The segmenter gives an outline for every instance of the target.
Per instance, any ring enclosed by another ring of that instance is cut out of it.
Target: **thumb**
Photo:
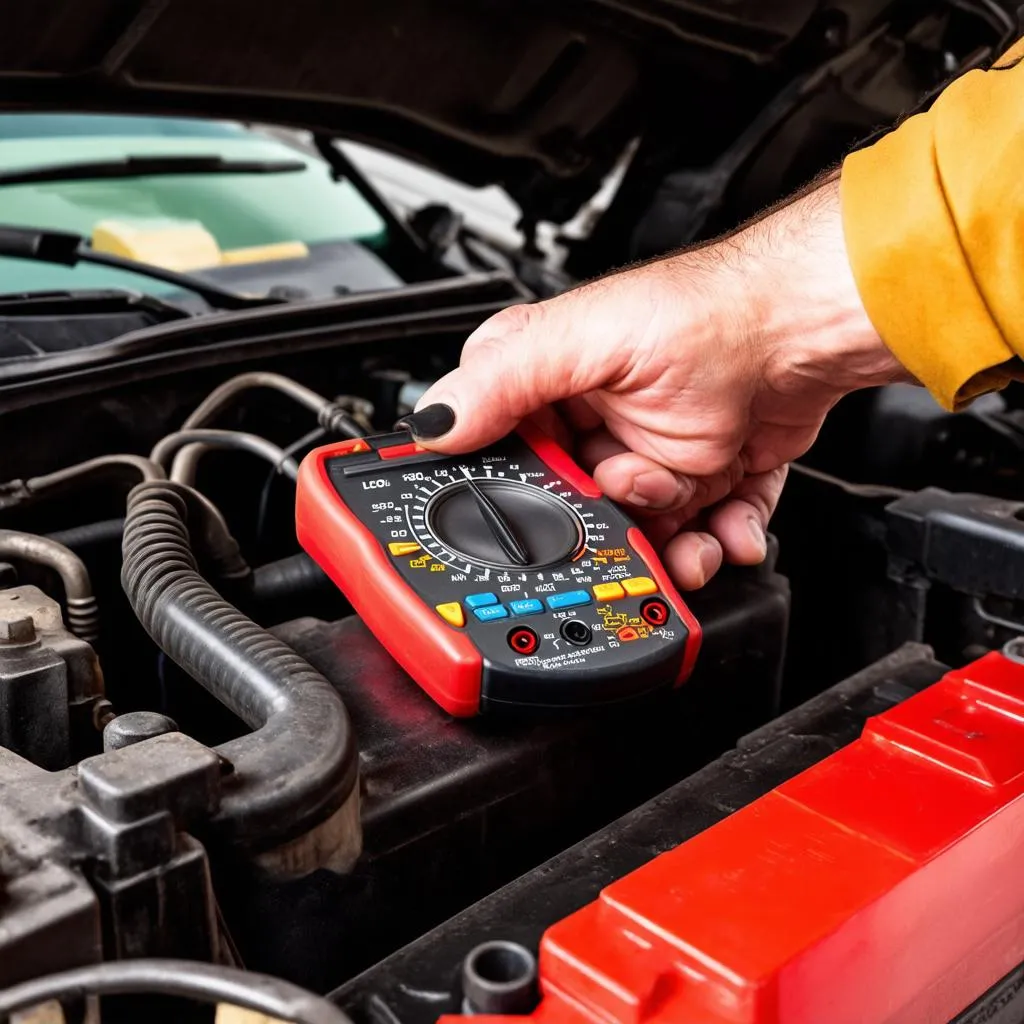
[[[508,307],[486,321],[466,340],[459,367],[436,382],[422,397],[415,412],[400,421],[423,446],[442,452],[458,453],[478,449],[507,435],[526,417],[552,403],[589,391],[607,381],[611,370],[590,344],[584,358],[585,328],[574,323],[572,293],[558,299],[535,304]]]

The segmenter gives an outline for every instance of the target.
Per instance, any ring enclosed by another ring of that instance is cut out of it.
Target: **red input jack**
[[[658,627],[665,625],[669,618],[669,609],[665,602],[657,598],[653,598],[644,602],[640,609],[641,615],[646,622],[653,626]]]
[[[528,627],[518,627],[510,632],[507,639],[510,648],[518,654],[523,655],[531,655],[536,651],[539,641],[537,634]]]

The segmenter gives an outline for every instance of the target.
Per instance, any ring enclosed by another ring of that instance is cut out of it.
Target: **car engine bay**
[[[399,338],[277,358],[238,374],[217,366],[35,405],[11,415],[11,437],[29,439],[3,451],[0,617],[0,727],[3,739],[4,985],[85,963],[167,956],[248,968],[325,993],[368,971],[347,999],[363,998],[376,965],[404,946],[689,776],[786,711],[909,644],[917,662],[960,664],[1014,637],[1019,578],[1012,559],[1024,542],[1013,480],[1017,436],[1012,391],[956,418],[938,411],[911,389],[896,388],[841,407],[786,491],[765,565],[728,571],[688,599],[705,633],[697,671],[682,689],[602,711],[452,720],[409,680],[294,539],[294,463],[320,442],[387,431],[458,354],[458,336],[448,333],[429,346]],[[847,439],[874,431],[888,433],[884,464]],[[415,1009],[381,1020],[434,1020],[436,993]]]
[[[275,117],[305,135],[305,170],[365,201],[382,226],[374,240],[301,241],[261,240],[276,256],[185,271],[110,255],[84,235],[50,224],[0,224],[0,261],[55,275],[44,290],[0,289],[0,1021],[215,1021],[219,1024],[434,1024],[440,1016],[533,1013],[542,937],[620,880],[858,741],[873,723],[964,666],[1013,647],[1024,628],[1024,392],[1019,384],[950,415],[919,389],[898,385],[850,395],[834,409],[812,449],[791,470],[761,566],[726,569],[686,597],[703,635],[695,669],[684,685],[609,706],[452,718],[411,680],[296,537],[296,478],[301,460],[318,446],[392,432],[433,382],[457,365],[463,340],[490,315],[632,262],[726,232],[832,164],[873,127],[903,115],[953,75],[984,64],[1017,28],[998,2],[789,4],[725,12],[718,4],[570,4],[583,26],[565,24],[545,5],[393,5],[404,35],[371,3],[343,61],[337,53],[353,12],[300,0],[288,17],[249,3],[97,4],[79,53],[34,52],[0,67],[0,91],[15,109],[68,110],[82,88],[84,108],[178,115],[186,97],[209,96],[208,117]],[[520,248],[503,249],[438,200],[397,216],[333,140],[370,138],[478,187],[497,183],[518,203]],[[986,982],[1002,979],[956,1022],[1020,1020],[1024,973],[1014,960]],[[662,1023],[670,996],[656,986],[635,1004],[624,981],[620,1015],[595,1009],[588,1020]],[[50,286],[81,263],[135,275],[132,286]],[[386,45],[396,69],[369,103],[362,94]],[[10,170],[15,186],[54,185],[59,168]],[[617,167],[615,197],[597,214],[585,205]],[[115,161],[101,171],[107,185],[132,175]],[[454,75],[422,40],[443,40]],[[399,614],[384,629],[413,633]],[[236,238],[217,259],[247,248]]]

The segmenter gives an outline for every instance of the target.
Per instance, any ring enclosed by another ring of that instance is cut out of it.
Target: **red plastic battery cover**
[[[540,963],[543,1000],[529,1017],[473,1016],[475,1024],[507,1024],[528,1019],[543,1024],[946,1024],[1024,960],[1024,665],[992,653],[869,721],[860,739],[719,823],[608,887],[598,900],[550,928],[542,941]]]

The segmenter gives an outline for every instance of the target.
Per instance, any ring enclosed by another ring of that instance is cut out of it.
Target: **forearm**
[[[825,175],[803,191],[744,228],[735,241],[745,258],[741,273],[745,292],[743,304],[754,313],[756,332],[765,353],[765,374],[773,386],[792,392],[807,388],[832,391],[835,398],[860,388],[913,379],[885,345],[864,309],[851,269],[842,226],[839,171]]]

